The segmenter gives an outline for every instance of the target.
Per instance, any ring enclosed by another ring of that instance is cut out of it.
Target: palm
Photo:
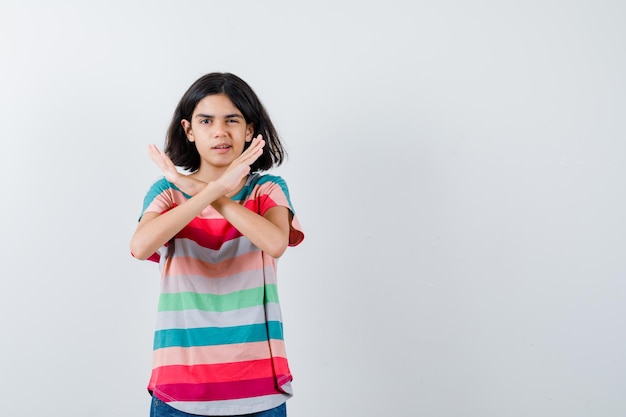
[[[225,188],[228,193],[236,189],[240,185],[241,181],[250,171],[250,167],[262,154],[265,143],[259,134],[259,136],[253,140],[251,146],[231,163],[231,164],[218,180]]]
[[[150,145],[148,149],[149,155],[152,160],[158,167],[163,173],[165,177],[168,181],[172,183],[176,183],[179,178],[180,174],[176,167],[168,156],[164,152],[159,150],[155,145]]]

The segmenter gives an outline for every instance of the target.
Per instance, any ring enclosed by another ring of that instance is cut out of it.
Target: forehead
[[[202,114],[216,116],[220,116],[237,114],[241,115],[241,113],[237,107],[233,103],[227,95],[223,94],[215,94],[206,96],[198,102],[194,110],[194,114]]]

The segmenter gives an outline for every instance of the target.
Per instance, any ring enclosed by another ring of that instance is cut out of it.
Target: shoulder
[[[249,176],[245,185],[239,193],[232,198],[241,200],[258,198],[264,195],[269,195],[284,194],[289,200],[289,191],[286,183],[282,177],[275,175],[256,173],[254,173]]]
[[[254,173],[248,179],[246,186],[250,191],[255,190],[262,190],[267,191],[273,189],[278,189],[282,190],[286,194],[288,194],[288,188],[286,183],[284,179],[280,176],[268,174]]]
[[[262,185],[267,183],[276,184],[285,184],[284,179],[280,176],[269,174],[253,173],[248,179],[247,183],[253,185]]]
[[[165,177],[161,177],[153,183],[150,187],[149,192],[162,192],[168,190],[173,190],[178,191],[182,193],[182,191],[174,184],[168,181]]]
[[[282,205],[288,207],[292,212],[294,211],[291,202],[287,185],[284,179],[280,176],[268,174],[254,173],[248,177],[246,184],[237,196],[232,197],[236,200],[253,200],[258,201],[262,204]]]
[[[180,191],[176,186],[168,181],[165,177],[161,177],[152,184],[148,190],[145,197],[145,203],[153,200],[159,196],[172,193],[172,191]]]
[[[174,185],[169,182],[164,178],[166,177],[162,177],[158,179],[149,187],[147,194],[147,197],[151,196],[153,197],[161,193],[174,187]]]
[[[161,177],[155,181],[150,187],[150,190],[155,189],[165,190],[173,187],[173,184],[168,181],[165,177]]]

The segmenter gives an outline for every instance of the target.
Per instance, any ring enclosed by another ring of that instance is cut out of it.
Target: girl
[[[131,253],[136,259],[158,261],[161,272],[161,284],[153,351],[153,367],[148,389],[152,396],[151,416],[227,415],[286,416],[285,402],[292,394],[290,372],[284,348],[281,313],[277,296],[276,263],[287,247],[298,245],[304,237],[290,201],[287,186],[280,177],[259,173],[281,164],[286,154],[269,116],[253,90],[237,76],[227,73],[210,73],[195,81],[182,97],[175,111],[167,133],[164,153],[151,144],[148,152],[165,176],[153,184],[145,197],[141,217],[130,243]],[[186,169],[190,174],[179,173],[177,166]]]

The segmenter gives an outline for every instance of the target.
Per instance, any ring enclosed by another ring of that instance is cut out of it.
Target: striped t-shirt
[[[161,274],[160,292],[153,349],[153,368],[147,390],[176,409],[192,414],[207,415],[245,414],[266,410],[280,405],[291,396],[291,375],[285,351],[282,320],[277,291],[276,260],[255,246],[209,205],[174,237],[174,242],[163,247],[149,259],[159,263]],[[289,242],[290,247],[298,245],[304,237],[290,201],[286,183],[279,176],[251,174],[241,192],[231,198],[260,215],[275,206],[286,206],[292,214]],[[148,212],[166,212],[191,197],[163,178],[154,183],[145,197],[142,214]]]

